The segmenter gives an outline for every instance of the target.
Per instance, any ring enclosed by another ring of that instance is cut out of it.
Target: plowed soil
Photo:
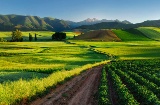
[[[84,72],[80,75],[75,77],[69,81],[62,85],[57,87],[57,88],[50,93],[44,97],[36,100],[29,105],[97,105],[97,98],[98,84],[99,86],[101,72],[102,66],[98,66],[93,68],[92,68]]]

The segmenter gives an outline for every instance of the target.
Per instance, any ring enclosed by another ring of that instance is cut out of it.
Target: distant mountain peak
[[[90,22],[94,22],[99,20],[95,18],[88,18],[85,20],[83,21]]]

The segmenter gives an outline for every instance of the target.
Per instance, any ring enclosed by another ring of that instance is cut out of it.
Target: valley
[[[160,101],[159,88],[159,81],[160,79],[159,74],[160,66],[159,68],[160,50],[160,44],[159,40],[160,36],[160,28],[156,27],[137,27],[139,28],[121,29],[103,29],[83,31],[63,31],[66,35],[66,39],[61,41],[52,40],[51,36],[56,32],[52,31],[22,31],[23,42],[9,42],[11,39],[11,31],[0,31],[0,36],[5,40],[0,43],[0,105],[11,105],[9,104],[18,105],[59,105],[63,104],[68,105],[101,105],[105,104],[110,105],[114,105],[118,103],[121,105],[133,104],[134,105],[144,104],[149,105],[154,104],[159,105]],[[33,40],[29,42],[29,35],[33,35]],[[34,40],[35,33],[37,36],[37,40]],[[143,98],[135,97],[138,95]],[[145,83],[143,86],[142,81]],[[146,93],[142,91],[146,91]]]

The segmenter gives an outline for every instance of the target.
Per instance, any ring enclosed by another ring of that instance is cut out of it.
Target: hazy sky
[[[141,22],[147,20],[155,20],[160,19],[160,0],[0,0],[0,14],[8,14],[29,15],[34,15],[42,17],[52,17],[60,19],[76,21],[80,21],[85,19],[87,18],[108,19],[112,19],[127,20],[132,22],[135,23]]]

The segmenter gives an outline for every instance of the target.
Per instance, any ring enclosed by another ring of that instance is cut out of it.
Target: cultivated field
[[[1,42],[0,45],[0,105],[21,104],[40,105],[44,104],[63,105],[61,104],[74,105],[113,105],[117,104],[122,105],[160,105],[160,42],[155,40],[159,38],[153,34],[152,38],[147,36],[145,32],[149,32],[145,30],[154,30],[157,32],[158,28],[148,27],[150,28],[143,28],[123,30],[113,30],[97,31],[93,37],[85,36],[84,35],[91,35],[92,31],[88,33],[78,37],[84,37],[77,40],[66,40],[66,42],[51,42],[49,38],[54,32],[36,32],[41,40],[37,42]],[[72,38],[74,35],[78,35],[78,33],[71,32],[67,32],[68,38]],[[26,41],[28,41],[28,33],[35,34],[35,32],[26,32]],[[9,34],[0,34],[4,37]],[[118,39],[116,43],[114,38]],[[81,40],[85,37],[88,39]],[[103,37],[103,33],[105,33],[105,37]],[[41,36],[42,33],[45,36]],[[104,42],[109,41],[111,42]]]
[[[133,61],[135,60],[131,61],[120,61],[114,62],[110,64],[106,65],[102,73],[102,78],[100,88],[100,92],[99,97],[103,97],[99,100],[100,105],[105,104],[110,105],[108,104],[113,104],[113,105],[117,104],[122,105],[160,105],[160,74],[159,76],[160,70],[160,60],[139,60]],[[102,82],[107,82],[105,83],[109,85],[106,85]]]

